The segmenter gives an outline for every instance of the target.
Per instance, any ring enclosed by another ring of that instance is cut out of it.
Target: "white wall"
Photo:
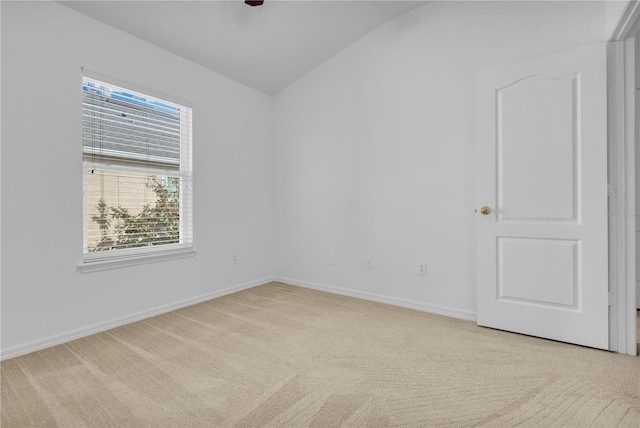
[[[276,275],[293,283],[392,302],[471,319],[475,316],[474,164],[475,74],[478,70],[605,40],[606,28],[604,4],[593,2],[494,2],[434,2],[386,23],[275,96],[277,257]],[[416,274],[418,259],[428,261],[428,276],[422,277]],[[374,269],[364,268],[364,257],[374,257]],[[334,254],[335,264],[328,266],[327,255]]]
[[[90,19],[54,2],[2,2],[2,82],[2,155],[1,159],[2,189],[2,352],[4,357],[139,315],[164,305],[170,305],[235,286],[259,283],[273,275],[273,175],[272,98],[246,87],[135,38]],[[81,66],[114,78],[191,102],[194,112],[194,215],[197,255],[191,258],[81,275],[76,268],[82,254]],[[238,252],[241,263],[231,266],[231,252]]]

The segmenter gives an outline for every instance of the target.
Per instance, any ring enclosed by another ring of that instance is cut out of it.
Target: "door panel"
[[[478,324],[485,326],[604,349],[608,347],[607,159],[606,122],[606,53],[604,45],[595,45],[533,59],[479,74],[477,82],[477,205],[491,208],[487,215],[477,214]]]
[[[496,116],[498,161],[498,211],[501,220],[576,220],[576,159],[577,123],[576,100],[578,84],[576,75],[558,76],[546,75],[536,75],[521,80],[497,91],[497,112]],[[545,165],[544,174],[539,169],[539,165]]]
[[[578,301],[577,294],[579,285],[578,274],[580,251],[580,242],[575,240],[551,239],[517,238],[498,237],[498,301],[529,302],[552,307],[557,306],[575,308]],[[548,269],[539,269],[545,265]]]

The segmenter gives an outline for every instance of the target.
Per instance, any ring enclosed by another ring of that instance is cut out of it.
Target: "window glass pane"
[[[104,170],[87,170],[87,248],[87,252],[109,251],[117,249],[145,247],[166,244],[180,243],[180,178],[176,177]]]
[[[88,79],[83,79],[83,151],[85,161],[114,164],[139,164],[179,170],[181,134],[180,107]]]

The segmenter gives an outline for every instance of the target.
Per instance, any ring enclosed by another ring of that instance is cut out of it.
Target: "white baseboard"
[[[262,279],[238,285],[207,293],[191,298],[145,310],[134,314],[116,318],[59,334],[2,349],[0,353],[0,361],[47,348],[114,328],[199,303],[219,297],[272,282],[274,278],[264,278]]]
[[[477,322],[477,316],[476,312],[462,310],[454,308],[409,300],[400,298],[359,291],[338,287],[281,277],[276,277],[272,280],[296,286],[362,299],[416,310],[470,321]]]
[[[330,293],[363,299],[450,317],[472,321],[476,322],[477,316],[475,312],[461,310],[453,308],[371,293],[352,290],[344,288],[280,277],[265,278],[207,293],[191,298],[153,308],[123,317],[116,318],[59,334],[6,348],[0,351],[0,361],[47,348],[148,318],[233,293],[265,284],[274,281]]]

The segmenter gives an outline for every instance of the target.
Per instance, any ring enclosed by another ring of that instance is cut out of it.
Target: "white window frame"
[[[188,122],[187,132],[181,136],[180,147],[181,156],[179,170],[167,170],[156,168],[135,167],[105,163],[82,161],[83,196],[83,250],[82,259],[78,264],[78,270],[83,273],[112,269],[148,263],[164,261],[195,256],[195,250],[193,242],[193,173],[192,150],[193,139],[192,126],[192,109],[189,104],[145,88],[90,72],[83,69],[81,84],[85,78],[99,81],[105,84],[122,88],[145,97],[154,98],[175,104],[180,105],[180,122]],[[180,178],[180,243],[98,252],[88,252],[88,183],[86,171],[98,165],[100,170],[116,172],[127,172]]]

